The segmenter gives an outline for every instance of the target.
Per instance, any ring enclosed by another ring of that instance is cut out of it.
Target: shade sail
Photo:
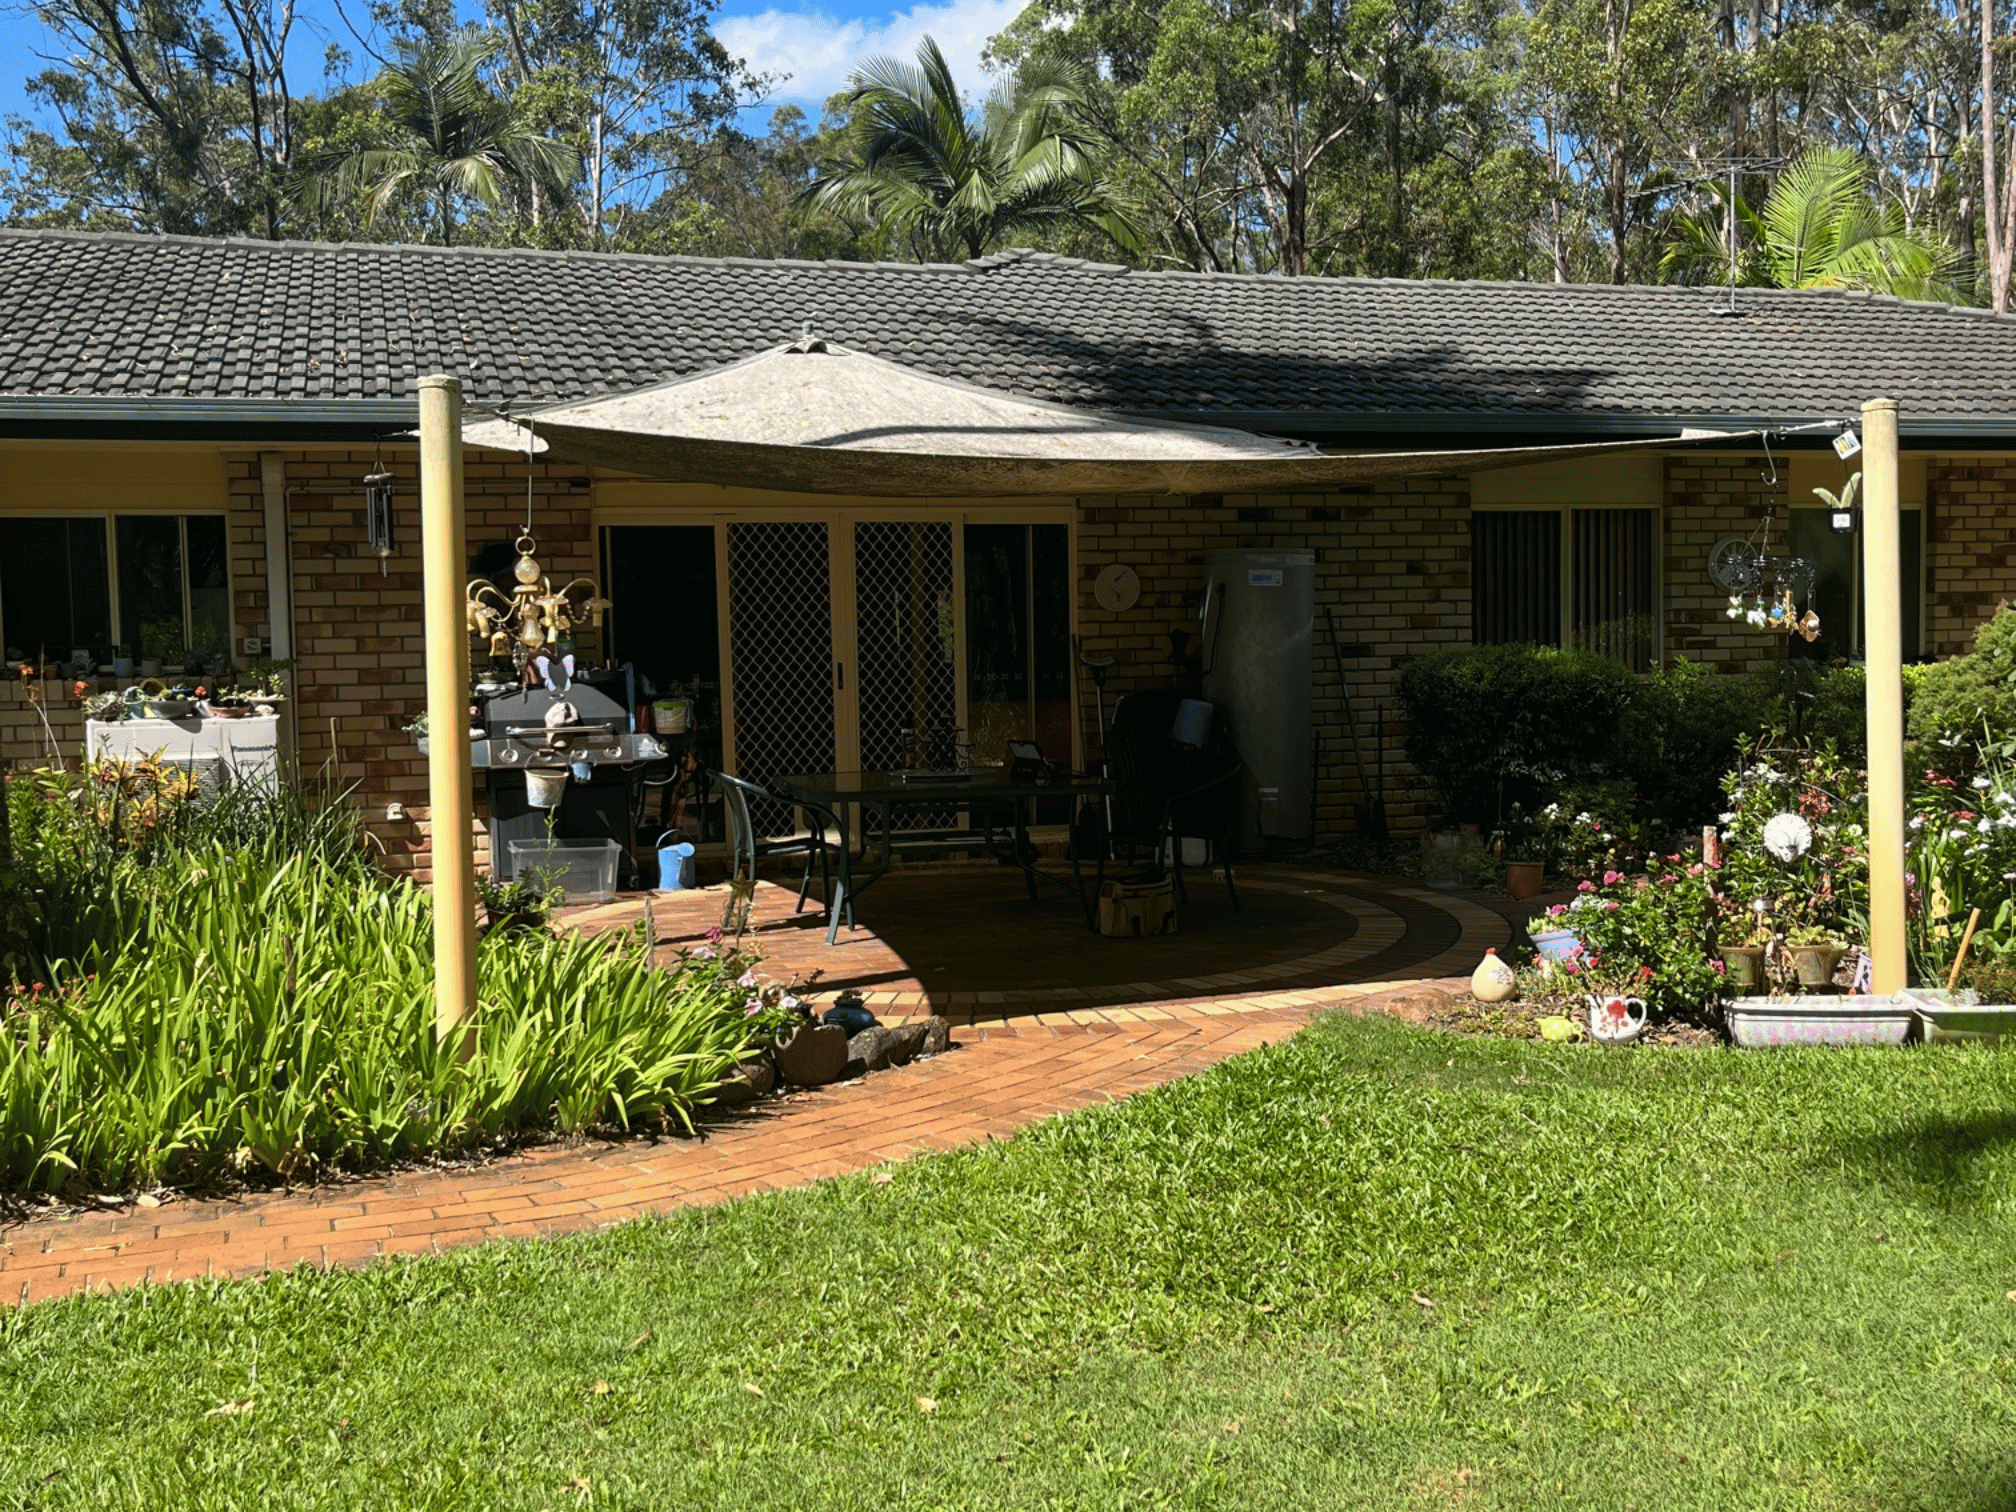
[[[684,379],[619,394],[556,405],[471,425],[463,437],[469,444],[525,453],[529,448],[557,460],[682,481],[806,493],[892,497],[999,497],[1092,494],[1287,493],[1410,478],[1446,476],[1614,452],[1740,437],[1718,432],[1692,432],[1640,441],[1434,452],[1327,454],[1310,445],[1229,428],[1156,421],[1032,401],[931,375],[833,345],[810,341]]]

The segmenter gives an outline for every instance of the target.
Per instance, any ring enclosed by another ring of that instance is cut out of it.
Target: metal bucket
[[[569,776],[565,769],[528,769],[525,774],[528,805],[533,808],[550,809],[558,807],[562,801]]]

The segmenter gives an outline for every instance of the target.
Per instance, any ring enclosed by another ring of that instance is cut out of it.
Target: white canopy
[[[1105,493],[1154,494],[1292,492],[1408,477],[1440,476],[1630,449],[1735,438],[1720,432],[1694,432],[1646,441],[1481,450],[1328,455],[1311,445],[1223,427],[1156,421],[1033,401],[928,374],[836,345],[811,340],[696,375],[630,392],[549,406],[467,426],[466,443],[524,453],[530,448],[559,460],[684,481],[817,493],[898,497],[978,497]]]

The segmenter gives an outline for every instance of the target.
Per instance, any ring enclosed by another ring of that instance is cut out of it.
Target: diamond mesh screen
[[[731,521],[728,526],[729,606],[736,775],[761,784],[791,773],[831,770],[835,759],[835,736],[828,526],[823,522]],[[753,804],[752,819],[761,833],[788,834],[794,827],[793,809],[783,804]]]
[[[953,766],[958,760],[957,702],[952,523],[945,521],[862,521],[854,525],[858,666],[859,766],[864,770],[889,770],[907,766]],[[896,822],[909,827],[940,827],[953,821],[951,813],[904,814]]]

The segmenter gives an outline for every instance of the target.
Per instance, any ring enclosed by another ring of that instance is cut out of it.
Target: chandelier
[[[522,677],[531,666],[560,657],[571,675],[571,633],[582,624],[599,629],[609,604],[591,579],[576,577],[557,590],[534,555],[538,544],[528,530],[513,543],[519,557],[512,570],[515,585],[509,598],[487,579],[472,580],[466,591],[466,621],[471,638],[487,642],[488,655],[495,660],[509,660]]]

